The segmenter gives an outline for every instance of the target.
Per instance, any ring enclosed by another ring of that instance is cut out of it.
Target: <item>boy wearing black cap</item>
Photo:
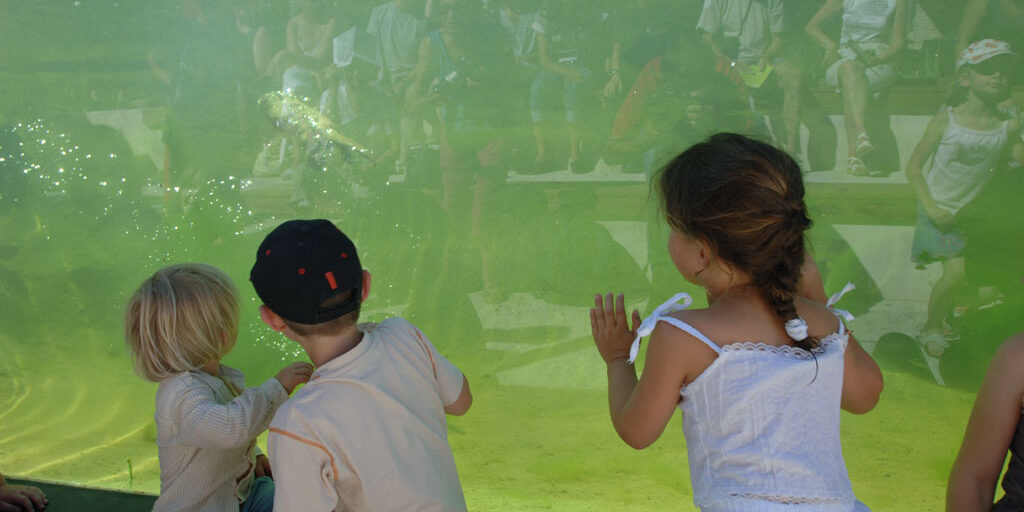
[[[260,245],[250,278],[261,300],[260,315],[265,323],[301,345],[317,368],[307,385],[281,406],[271,423],[268,444],[276,488],[274,510],[398,511],[411,510],[461,511],[467,510],[449,444],[445,414],[464,415],[473,401],[464,375],[438,352],[422,332],[403,318],[389,318],[377,324],[357,324],[360,305],[370,291],[371,275],[361,268],[354,244],[328,220],[292,220],[277,227]]]

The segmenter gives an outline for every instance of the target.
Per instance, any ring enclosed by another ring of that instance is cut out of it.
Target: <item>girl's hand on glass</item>
[[[637,334],[637,330],[642,322],[638,310],[634,310],[632,314],[632,329],[627,320],[623,293],[614,298],[612,293],[608,293],[604,298],[599,294],[595,295],[595,305],[590,311],[590,317],[592,332],[596,347],[606,363],[628,359],[630,347]]]
[[[583,82],[583,76],[581,72],[575,69],[569,69],[566,73],[566,79],[572,82]]]
[[[302,383],[308,382],[314,370],[313,366],[307,362],[297,362],[289,365],[282,369],[276,376],[277,380],[282,384],[288,394],[291,394],[295,387]]]

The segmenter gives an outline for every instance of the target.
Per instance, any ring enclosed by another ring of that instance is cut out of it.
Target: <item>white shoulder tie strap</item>
[[[848,322],[853,320],[856,318],[848,311],[839,309],[832,307],[847,293],[855,289],[855,285],[849,281],[843,289],[829,298],[826,304],[827,307],[832,310],[834,314],[841,317]]]
[[[681,292],[676,294],[670,299],[656,308],[653,313],[644,319],[637,331],[637,335],[630,348],[628,363],[633,364],[637,358],[641,341],[642,338],[650,335],[653,331],[659,319],[669,312],[685,310],[691,305],[693,301],[689,294],[684,292]],[[682,304],[677,303],[682,300]]]

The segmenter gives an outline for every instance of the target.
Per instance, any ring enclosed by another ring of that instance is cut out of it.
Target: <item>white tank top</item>
[[[932,168],[925,178],[928,188],[937,205],[954,214],[976,197],[991,178],[992,172],[1008,141],[1008,121],[1004,121],[1001,126],[993,130],[981,131],[964,127],[956,123],[952,107],[948,108],[949,124],[942,136],[934,156]]]
[[[849,337],[841,318],[838,331],[821,340],[820,347],[811,352],[790,346],[777,347],[757,342],[735,343],[721,347],[690,325],[666,314],[681,307],[673,304],[682,298],[689,305],[690,297],[680,293],[657,310],[645,323],[652,327],[658,321],[665,321],[689,333],[718,353],[718,358],[693,382],[681,389],[683,420],[695,504],[705,512],[769,512],[802,510],[820,512],[867,511],[866,507],[855,499],[842,455],[839,435],[844,356]],[[852,286],[829,301],[831,305]],[[837,315],[853,318],[848,313],[836,310]]]
[[[859,43],[887,43],[890,35],[889,25],[896,5],[896,0],[844,0],[843,4],[841,45],[846,45],[850,40]]]

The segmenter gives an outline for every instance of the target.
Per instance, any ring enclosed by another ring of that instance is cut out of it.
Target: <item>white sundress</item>
[[[681,389],[683,420],[695,504],[704,512],[770,512],[793,511],[837,512],[868,511],[867,507],[855,499],[842,455],[839,434],[844,356],[849,337],[842,318],[853,319],[846,311],[833,310],[840,318],[839,330],[823,339],[813,352],[790,346],[777,347],[757,342],[736,343],[720,346],[692,326],[666,314],[687,308],[693,301],[683,292],[662,305],[641,325],[641,335],[648,335],[658,321],[665,321],[697,338],[717,353],[719,357],[693,382]],[[829,307],[853,286],[849,286],[830,300]],[[633,348],[639,348],[639,335]]]

